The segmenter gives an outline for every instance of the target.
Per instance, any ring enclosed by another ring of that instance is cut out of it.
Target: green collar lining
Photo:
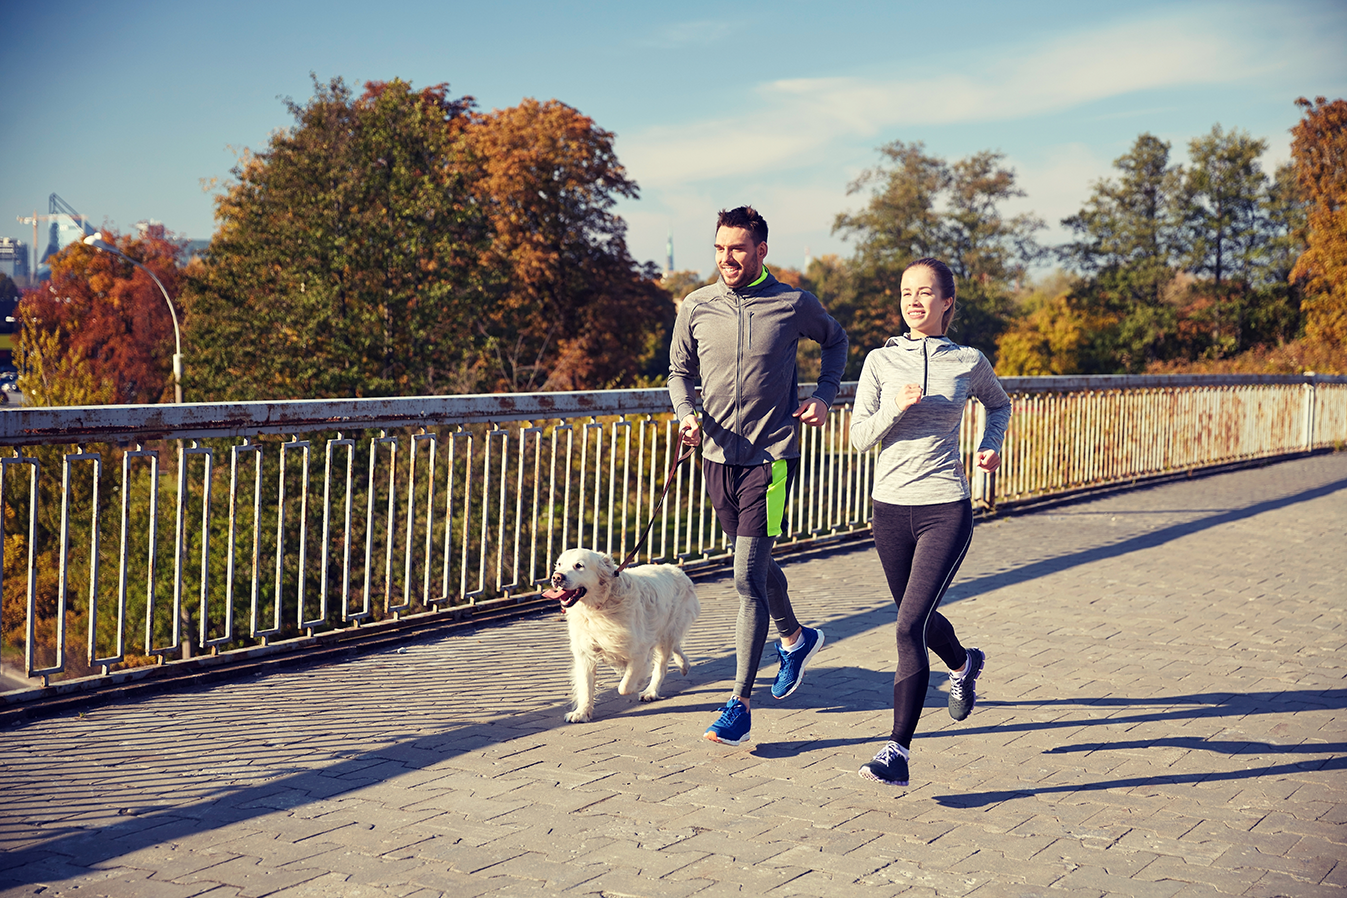
[[[750,288],[755,287],[764,282],[770,273],[764,263],[761,272],[757,279],[747,286]]]

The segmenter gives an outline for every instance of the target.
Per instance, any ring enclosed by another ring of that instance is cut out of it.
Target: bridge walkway
[[[17,724],[0,735],[0,896],[432,898],[499,895],[1058,896],[1347,895],[1347,452],[1143,488],[979,524],[970,554],[944,606],[963,638],[989,654],[976,712],[961,724],[946,715],[944,676],[935,675],[914,746],[911,788],[888,792],[856,776],[890,725],[893,610],[869,544],[789,560],[786,567],[800,616],[825,628],[829,642],[795,696],[773,703],[765,666],[754,706],[752,742],[733,749],[700,738],[733,681],[733,588],[723,574],[698,581],[704,611],[690,638],[691,676],[668,678],[666,700],[645,706],[615,694],[610,674],[594,723],[565,724],[568,655],[563,620],[551,614],[350,659]]]

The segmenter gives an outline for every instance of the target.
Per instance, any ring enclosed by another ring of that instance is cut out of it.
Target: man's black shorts
[[[732,465],[703,460],[703,467],[707,490],[723,530],[732,540],[738,536],[755,537],[779,537],[785,527],[787,498],[793,484],[798,464],[797,457],[751,466]]]

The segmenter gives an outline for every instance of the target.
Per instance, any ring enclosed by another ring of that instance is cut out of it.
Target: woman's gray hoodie
[[[897,335],[867,355],[857,389],[850,434],[852,448],[862,452],[882,441],[872,498],[895,505],[932,505],[970,498],[970,491],[959,452],[958,435],[966,402],[971,395],[986,407],[986,426],[978,448],[1000,451],[1012,405],[985,357],[977,349],[959,345],[945,337],[917,339]],[[904,411],[899,411],[896,398],[903,385],[910,383],[923,385],[923,398]]]

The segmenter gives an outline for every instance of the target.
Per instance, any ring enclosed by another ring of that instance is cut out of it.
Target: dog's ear
[[[610,554],[600,554],[601,571],[606,579],[611,579],[616,577],[618,572],[616,563]]]

